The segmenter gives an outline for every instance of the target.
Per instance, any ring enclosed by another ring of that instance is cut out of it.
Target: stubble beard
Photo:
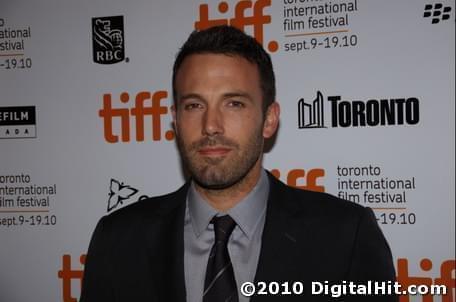
[[[179,135],[177,135],[177,141],[182,159],[183,163],[190,173],[194,181],[200,186],[209,190],[223,190],[234,186],[242,182],[255,165],[261,156],[263,149],[263,139],[261,130],[257,129],[252,137],[244,147],[232,140],[220,135],[208,136],[187,145]],[[204,157],[198,154],[198,150],[209,146],[226,147],[232,149],[226,156],[212,157]]]

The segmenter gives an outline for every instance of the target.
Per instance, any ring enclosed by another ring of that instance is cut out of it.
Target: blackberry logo
[[[93,62],[100,64],[112,64],[120,62],[125,59],[124,32],[124,27],[123,16],[113,16],[109,17],[100,17],[92,18],[93,55]]]
[[[318,90],[316,99],[311,103],[306,103],[302,97],[298,102],[298,125],[299,129],[308,128],[324,128],[324,116],[323,97],[322,93]]]
[[[450,6],[443,7],[443,3],[435,3],[434,5],[430,4],[426,4],[425,6],[424,13],[423,17],[426,18],[432,17],[432,24],[436,24],[440,22],[442,19],[442,21],[447,20],[450,18],[450,14],[451,8]]]

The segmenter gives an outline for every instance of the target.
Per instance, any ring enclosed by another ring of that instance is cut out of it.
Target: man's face
[[[177,72],[175,84],[176,92],[176,108],[172,111],[177,135],[177,140],[182,158],[193,177],[200,186],[210,189],[222,189],[227,188],[239,182],[255,167],[260,168],[263,145],[263,138],[271,136],[275,130],[271,132],[263,121],[262,104],[262,92],[260,86],[260,79],[257,67],[245,59],[237,56],[229,56],[221,54],[194,54],[186,58]]]

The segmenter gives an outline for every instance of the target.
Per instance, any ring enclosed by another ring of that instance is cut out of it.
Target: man
[[[330,284],[352,281],[364,283],[370,280],[393,281],[395,277],[390,251],[371,210],[326,194],[294,189],[283,184],[262,168],[264,141],[274,135],[278,126],[280,109],[275,100],[275,78],[270,57],[256,41],[233,27],[220,26],[192,34],[179,52],[173,68],[173,120],[182,161],[191,178],[184,186],[174,193],[138,202],[101,219],[96,228],[88,251],[81,297],[82,302],[121,301],[213,301],[249,301],[240,290],[243,282],[253,282],[261,288],[260,282],[266,282],[266,294],[253,295],[250,301],[329,301],[332,296],[312,295],[312,281]],[[342,297],[344,301],[396,301],[395,297],[379,296]],[[296,294],[286,294],[295,282],[302,282],[303,290],[298,289]],[[270,282],[281,284],[279,295],[273,295],[269,286]]]

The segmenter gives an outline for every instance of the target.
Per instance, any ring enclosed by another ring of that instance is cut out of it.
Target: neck
[[[242,200],[251,192],[258,182],[261,174],[261,159],[259,159],[252,169],[248,173],[244,178],[235,184],[228,188],[219,190],[215,190],[204,188],[195,183],[195,187],[198,192],[205,198],[212,207],[221,212],[225,212],[232,208],[236,205]]]

